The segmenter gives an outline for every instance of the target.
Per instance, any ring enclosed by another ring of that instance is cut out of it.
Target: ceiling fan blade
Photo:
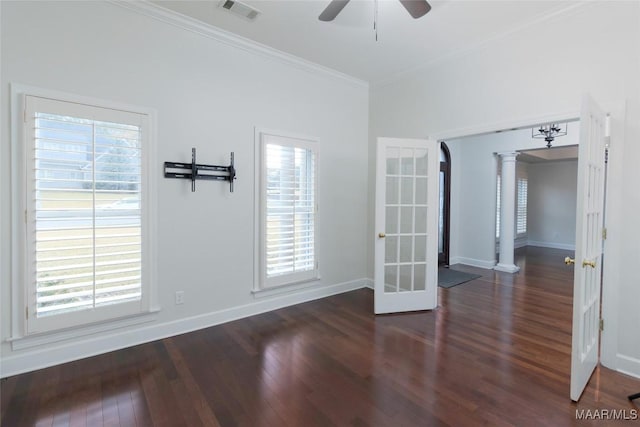
[[[409,13],[412,17],[416,19],[421,17],[431,10],[430,4],[425,0],[399,0],[400,2]]]
[[[350,0],[332,0],[331,2],[319,16],[319,21],[333,21],[336,17],[342,10]]]

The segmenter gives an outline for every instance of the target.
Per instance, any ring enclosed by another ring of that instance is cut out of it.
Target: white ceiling
[[[373,29],[374,0],[351,0],[333,22],[320,22],[318,16],[331,0],[242,0],[246,3],[260,10],[262,14],[252,22],[237,16],[220,7],[221,0],[155,0],[155,4],[249,39],[374,84],[392,78],[401,72],[422,66],[468,49],[532,23],[536,23],[577,2],[528,0],[493,1],[429,0],[433,9],[422,18],[414,20],[397,0],[379,0],[378,25],[378,41],[376,42]]]
[[[537,163],[551,161],[555,161],[578,160],[578,145],[571,145],[569,146],[562,146],[529,150],[523,150],[519,151],[520,154],[517,159],[519,161],[523,161],[529,163]]]

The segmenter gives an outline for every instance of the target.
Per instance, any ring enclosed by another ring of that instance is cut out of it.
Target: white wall
[[[362,286],[366,273],[367,162],[368,85],[303,65],[292,65],[269,55],[241,49],[107,2],[2,2],[1,156],[0,179],[2,260],[1,265],[1,334],[2,376],[124,346],[296,302]],[[163,308],[154,322],[126,328],[99,337],[78,338],[15,352],[6,340],[10,335],[11,245],[9,87],[11,82],[157,109],[158,194],[157,271],[160,304]],[[254,165],[254,125],[319,137],[319,249],[321,281],[313,290],[256,299],[251,292],[253,283]],[[191,194],[189,182],[161,178],[162,161],[190,161],[191,147],[197,147],[200,162],[225,165],[234,150],[238,177],[233,195],[225,183],[200,181],[196,192]],[[185,305],[174,306],[174,292],[185,291]]]
[[[532,163],[528,165],[528,202],[527,206],[528,230],[528,245],[574,250],[575,244],[577,182],[577,160],[567,161]]]
[[[637,213],[640,209],[640,192],[636,189],[640,178],[640,143],[640,52],[640,4],[636,2],[597,2],[582,2],[576,7],[487,43],[480,48],[407,75],[400,80],[371,89],[370,124],[370,152],[374,154],[375,138],[379,136],[414,137],[442,134],[465,135],[474,129],[502,129],[544,116],[565,114],[579,110],[581,96],[587,91],[606,109],[612,112],[611,169],[607,207],[608,239],[605,244],[607,261],[604,265],[604,282],[603,311],[605,325],[602,359],[607,366],[640,375],[640,340],[637,330],[640,320],[640,292],[636,266],[640,257],[640,224],[637,220]],[[373,219],[370,215],[369,222],[368,247],[372,247]],[[540,52],[554,54],[552,61],[540,60]],[[373,175],[375,158],[370,153],[369,174]],[[373,181],[369,181],[370,203],[373,204]],[[373,258],[370,252],[368,273],[372,274]]]
[[[451,192],[451,233],[450,260],[451,264],[461,263],[491,269],[496,263],[495,229],[496,225],[496,175],[498,158],[494,153],[506,151],[514,151],[544,147],[546,143],[542,140],[532,138],[530,128],[521,130],[501,132],[460,138],[446,141],[451,150],[452,187]],[[578,143],[579,127],[578,122],[570,122],[568,126],[568,135],[554,141],[554,146],[572,145]]]

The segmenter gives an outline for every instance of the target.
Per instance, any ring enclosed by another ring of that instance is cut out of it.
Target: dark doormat
[[[468,273],[454,270],[447,268],[438,268],[438,286],[444,288],[450,288],[455,286],[472,280],[481,277],[481,275]]]

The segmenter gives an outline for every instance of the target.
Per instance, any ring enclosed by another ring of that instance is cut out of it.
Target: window
[[[260,289],[318,279],[318,268],[316,242],[317,216],[317,142],[307,138],[293,137],[277,133],[258,132],[256,140],[258,157],[260,161],[259,188],[259,246],[259,275],[256,286]]]
[[[516,234],[518,235],[527,234],[527,192],[528,182],[527,177],[517,177],[517,195],[516,218]]]
[[[517,163],[516,194],[515,221],[516,233],[516,237],[525,235],[527,232],[527,197],[528,181],[526,165],[519,162]],[[496,229],[495,231],[497,240],[500,236],[501,194],[501,166],[499,162],[498,164],[496,187]]]
[[[496,218],[496,239],[499,239],[500,233],[500,226],[501,204],[501,177],[500,170],[498,171],[497,180],[497,196],[496,205],[497,209]]]
[[[150,304],[149,227],[148,155],[149,117],[145,114],[28,95],[24,99],[24,134],[26,241],[26,278],[27,333],[45,332],[107,320],[149,311]]]

